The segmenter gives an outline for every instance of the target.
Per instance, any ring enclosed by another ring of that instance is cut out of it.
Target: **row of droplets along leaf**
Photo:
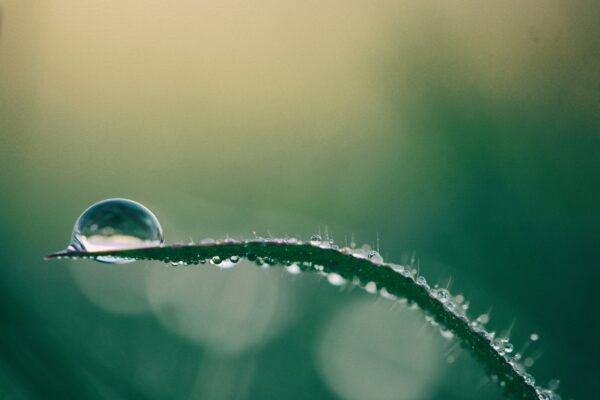
[[[495,351],[527,385],[533,389],[538,399],[547,400],[559,400],[560,396],[556,392],[558,380],[551,381],[548,388],[535,385],[535,378],[525,370],[533,364],[533,358],[523,358],[525,349],[514,353],[514,347],[508,337],[497,337],[494,332],[485,328],[489,318],[486,313],[474,319],[468,318],[467,311],[469,306],[462,295],[452,295],[448,289],[429,284],[424,276],[418,274],[416,269],[392,263],[385,263],[380,253],[367,247],[357,249],[353,243],[349,246],[340,247],[327,237],[325,239],[319,234],[314,234],[307,243],[295,238],[276,239],[256,236],[251,240],[241,241],[229,238],[219,241],[212,239],[204,239],[197,243],[175,243],[170,248],[197,246],[240,245],[247,247],[251,244],[300,246],[307,245],[336,252],[356,258],[367,260],[376,267],[387,267],[425,290],[430,298],[442,305],[445,311],[467,324],[471,332],[484,338]],[[74,255],[106,263],[123,264],[146,258],[142,255],[131,258],[112,255],[93,255],[97,252],[111,252],[125,250],[164,247],[164,235],[163,230],[156,216],[147,208],[141,204],[127,199],[108,199],[94,204],[85,210],[77,220],[74,227],[71,242],[66,251],[58,255],[75,258]],[[326,276],[329,283],[335,286],[340,286],[349,283],[362,287],[369,293],[379,293],[382,297],[405,303],[412,300],[393,295],[384,287],[378,287],[375,281],[362,282],[357,276],[348,279],[318,263],[307,261],[300,262],[284,257],[280,258],[263,256],[249,250],[246,254],[232,254],[225,257],[217,255],[207,258],[193,255],[184,261],[174,260],[164,257],[162,261],[170,262],[174,266],[193,264],[211,264],[223,269],[232,268],[238,264],[242,256],[262,268],[281,263],[290,274],[298,274],[305,270],[313,270]],[[513,379],[508,374],[502,378],[492,373],[492,380],[496,380],[500,386],[506,386],[506,380]],[[441,328],[442,336],[449,339],[455,335],[449,330]],[[432,315],[426,315],[427,321],[433,325],[440,324]],[[538,334],[532,334],[527,345],[538,340]]]

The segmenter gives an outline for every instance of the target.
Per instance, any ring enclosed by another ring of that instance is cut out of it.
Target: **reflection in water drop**
[[[75,223],[70,248],[80,251],[85,251],[89,252],[159,246],[163,241],[163,232],[158,220],[151,211],[139,203],[125,199],[108,199],[96,203],[84,211]],[[98,257],[98,261],[110,263],[125,263],[134,261],[108,257]]]

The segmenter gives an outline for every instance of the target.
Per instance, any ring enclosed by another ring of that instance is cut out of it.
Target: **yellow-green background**
[[[340,1],[140,1],[10,0],[0,2],[0,397],[4,399],[388,399],[496,399],[501,394],[467,353],[423,323],[418,314],[354,290],[336,288],[315,276],[291,276],[276,268],[264,272],[246,264],[230,271],[174,268],[151,264],[112,266],[89,262],[41,261],[44,254],[66,247],[74,220],[85,207],[103,198],[127,196],[153,209],[165,228],[167,242],[260,235],[307,237],[324,227],[342,245],[354,235],[358,243],[377,244],[386,260],[406,263],[414,252],[426,277],[466,296],[474,315],[491,310],[491,326],[500,332],[512,326],[511,337],[519,350],[533,331],[541,337],[526,353],[537,361],[530,370],[542,384],[559,377],[563,398],[590,399],[598,393],[598,264],[600,181],[600,7],[596,1]]]

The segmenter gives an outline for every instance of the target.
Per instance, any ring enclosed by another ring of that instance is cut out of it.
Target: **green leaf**
[[[558,395],[549,390],[534,386],[533,378],[525,372],[525,368],[511,356],[510,343],[503,342],[503,338],[496,338],[480,324],[466,315],[466,310],[444,289],[430,287],[424,277],[416,275],[409,269],[397,264],[378,262],[376,258],[370,259],[368,255],[349,248],[339,249],[330,247],[329,242],[289,242],[283,239],[240,241],[229,240],[208,244],[191,244],[96,252],[86,252],[67,250],[49,255],[45,259],[52,259],[65,257],[97,259],[101,257],[113,257],[117,259],[142,260],[153,260],[176,264],[196,264],[217,263],[236,258],[245,258],[260,265],[296,265],[303,270],[323,274],[337,274],[343,278],[372,292],[376,291],[384,297],[403,300],[416,305],[425,313],[446,329],[452,332],[484,367],[489,375],[502,386],[507,396],[519,399],[559,399]]]

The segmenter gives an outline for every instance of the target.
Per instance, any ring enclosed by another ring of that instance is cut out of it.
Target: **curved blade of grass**
[[[222,260],[234,258],[245,258],[258,264],[281,265],[296,264],[303,270],[326,274],[334,273],[370,291],[377,290],[385,297],[396,297],[417,305],[425,314],[430,316],[439,324],[452,332],[460,341],[463,347],[469,350],[483,365],[490,376],[502,386],[506,395],[513,398],[531,400],[537,399],[555,400],[560,398],[557,394],[549,390],[534,386],[534,379],[525,372],[525,368],[508,354],[500,349],[493,333],[486,331],[481,324],[469,319],[460,304],[455,304],[445,289],[431,288],[423,277],[415,277],[411,271],[399,265],[372,261],[366,255],[357,253],[348,248],[340,250],[331,247],[328,242],[288,242],[282,239],[256,240],[240,242],[229,240],[208,244],[191,244],[96,252],[82,252],[69,249],[46,256],[45,259],[63,258],[86,258],[95,259],[108,256],[122,259],[143,260],[153,260],[176,264],[198,264],[210,261],[217,264]]]

